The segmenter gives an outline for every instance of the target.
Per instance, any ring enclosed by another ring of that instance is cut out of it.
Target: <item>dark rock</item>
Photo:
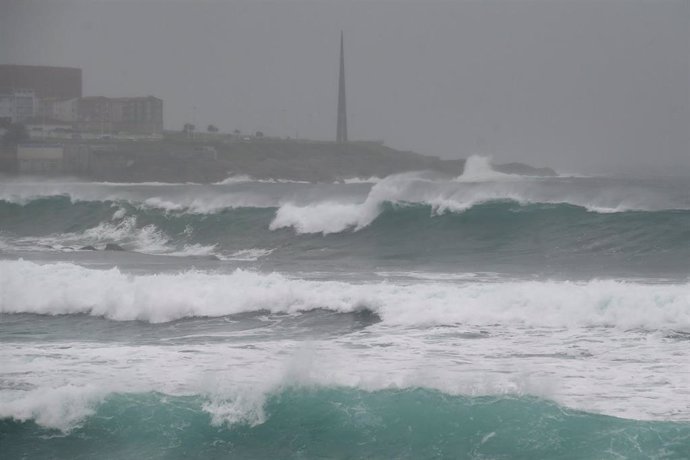
[[[119,245],[113,243],[109,243],[105,246],[104,250],[109,251],[124,251],[126,250]]]
[[[96,251],[97,250],[94,246],[90,245],[88,245],[80,248],[80,250]]]

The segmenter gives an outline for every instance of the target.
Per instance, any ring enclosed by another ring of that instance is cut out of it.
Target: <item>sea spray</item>
[[[475,154],[466,159],[463,174],[455,180],[462,182],[478,182],[489,181],[512,180],[519,180],[525,177],[519,175],[500,173],[502,172],[495,171],[491,163],[491,159],[492,158]]]

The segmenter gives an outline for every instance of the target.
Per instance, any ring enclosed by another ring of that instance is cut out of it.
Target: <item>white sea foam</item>
[[[137,216],[125,216],[123,209],[118,209],[110,221],[104,221],[93,227],[80,232],[54,234],[43,236],[29,236],[12,238],[4,243],[10,247],[25,250],[73,250],[85,246],[103,247],[109,243],[114,243],[122,246],[127,250],[152,254],[160,254],[173,251],[168,245],[169,237],[153,224],[146,225],[142,227],[137,226]]]
[[[220,258],[224,260],[247,261],[255,261],[259,259],[267,256],[271,254],[275,249],[255,248],[250,248],[237,251],[229,255],[220,256]]]
[[[256,261],[261,258],[270,255],[274,249],[254,248],[244,249],[228,254],[220,251],[217,244],[209,245],[195,244],[186,244],[181,250],[164,253],[168,256],[189,257],[215,257],[220,260],[239,261]]]
[[[413,204],[430,206],[433,215],[448,212],[461,213],[481,204],[500,201],[511,201],[521,205],[536,204],[568,204],[598,213],[617,213],[631,211],[655,211],[673,209],[690,209],[689,197],[679,194],[670,196],[656,188],[640,187],[633,185],[609,185],[595,182],[587,186],[574,179],[542,178],[504,174],[493,171],[487,159],[483,157],[471,157],[468,161],[467,169],[463,175],[453,181],[434,179],[422,173],[409,173],[390,176],[373,185],[363,201],[349,202],[326,200],[304,204],[290,202],[282,203],[270,225],[270,229],[292,228],[298,233],[336,233],[350,230],[357,231],[369,226],[382,212],[384,203],[402,206]]]
[[[280,207],[270,225],[271,230],[293,227],[298,233],[321,233],[325,234],[341,232],[349,228],[358,230],[370,224],[379,214],[379,203],[368,202],[361,204],[346,204],[331,202],[302,206],[291,204],[286,204]]]
[[[230,426],[238,424],[245,424],[251,426],[256,426],[265,422],[267,418],[265,407],[266,400],[271,391],[276,389],[264,384],[254,388],[246,388],[227,390],[217,390],[208,396],[209,400],[202,406],[203,410],[211,415],[211,424],[215,426],[226,425]]]
[[[654,285],[606,280],[583,282],[532,281],[493,283],[424,283],[399,285],[384,283],[355,284],[336,281],[320,281],[292,279],[276,273],[267,274],[238,270],[226,275],[192,271],[179,274],[127,275],[116,269],[94,270],[67,263],[41,265],[26,261],[0,261],[0,311],[5,313],[72,314],[80,313],[105,317],[114,320],[139,320],[151,322],[165,322],[187,317],[221,316],[259,310],[294,313],[316,309],[351,312],[367,308],[379,315],[385,323],[423,326],[461,324],[483,325],[502,324],[554,327],[610,326],[624,328],[672,329],[690,331],[690,284],[658,284]]]
[[[359,230],[369,225],[381,213],[383,202],[397,202],[414,179],[425,182],[416,173],[408,173],[389,177],[373,186],[364,202],[350,204],[330,201],[301,206],[290,203],[282,205],[278,210],[274,219],[269,226],[271,230],[293,227],[298,233],[321,233],[325,234],[341,232],[350,229]]]
[[[519,194],[502,191],[481,191],[458,189],[448,182],[443,183],[431,180],[420,173],[406,173],[387,177],[374,185],[364,201],[360,203],[346,203],[326,201],[305,205],[298,205],[291,203],[284,204],[278,209],[269,229],[292,228],[298,233],[336,233],[348,230],[358,231],[370,225],[382,212],[384,203],[391,203],[399,205],[414,204],[423,204],[431,206],[434,213],[453,212],[462,212],[477,204],[497,199],[520,199]]]
[[[164,252],[169,250],[167,243],[169,237],[152,224],[146,225],[142,227],[137,227],[137,220],[135,216],[129,216],[123,218],[115,224],[107,223],[101,223],[95,227],[85,230],[82,234],[77,236],[77,240],[85,241],[89,244],[97,244],[111,242],[121,243],[127,246],[131,246],[132,250],[150,253],[155,253]],[[67,240],[63,237],[59,237],[64,241]]]
[[[263,183],[285,183],[304,184],[308,184],[311,182],[305,181],[285,179],[276,179],[270,178],[264,179],[260,179],[247,175],[231,175],[224,180],[214,183],[214,185],[226,185],[238,183],[246,183],[250,182]]]
[[[455,377],[449,380],[440,378],[439,370],[424,369],[423,359],[413,354],[398,357],[406,362],[407,371],[401,375],[394,360],[381,360],[378,365],[369,359],[358,359],[346,348],[327,343],[305,345],[293,342],[266,343],[263,350],[240,349],[226,344],[207,344],[193,362],[185,361],[185,351],[197,350],[198,344],[183,346],[169,344],[163,347],[135,347],[104,343],[82,344],[61,348],[58,353],[47,354],[43,344],[28,344],[25,349],[11,352],[11,359],[17,362],[12,368],[20,371],[9,379],[18,378],[36,388],[29,390],[4,389],[0,391],[0,419],[8,418],[23,422],[31,420],[41,426],[69,433],[97,411],[100,404],[113,395],[156,393],[167,396],[195,395],[202,398],[201,408],[210,415],[212,425],[261,425],[271,416],[264,408],[269,396],[293,388],[338,387],[374,391],[413,388],[429,388],[456,395],[513,394],[547,395],[549,390],[543,382],[532,382],[523,376],[513,376],[499,380],[462,377],[451,371],[443,375]],[[423,344],[418,337],[411,337],[406,346]],[[25,356],[41,356],[35,360],[27,360]],[[410,372],[411,366],[418,367],[419,372]]]
[[[126,214],[126,209],[119,207],[117,211],[115,212],[111,218],[111,220],[119,220],[124,218]]]
[[[685,340],[669,339],[669,335],[690,331],[690,284],[649,284],[603,280],[577,283],[546,281],[473,282],[473,278],[400,284],[312,281],[239,270],[228,274],[196,272],[134,276],[116,270],[94,270],[66,263],[44,265],[23,261],[0,261],[0,313],[27,312],[48,315],[79,313],[103,316],[117,320],[168,321],[191,316],[216,316],[245,311],[265,310],[295,314],[318,307],[346,313],[366,307],[380,315],[383,321],[357,333],[296,336],[281,327],[273,329],[269,315],[262,328],[223,328],[224,320],[202,328],[196,322],[161,328],[147,340],[78,340],[72,333],[46,342],[41,334],[0,342],[2,388],[0,392],[0,419],[33,420],[41,426],[69,431],[95,412],[99,403],[112,393],[156,393],[164,395],[198,395],[213,425],[261,424],[272,415],[264,409],[268,397],[290,387],[345,387],[369,391],[409,388],[430,388],[454,395],[532,395],[552,399],[574,408],[632,418],[688,420],[690,408],[684,393],[689,375]],[[112,329],[129,330],[130,325],[120,324]],[[620,394],[626,394],[626,404],[620,404]],[[164,329],[172,333],[161,338]]]
[[[194,256],[217,256],[217,244],[209,245],[204,245],[197,243],[193,244],[189,244],[185,245],[182,249],[178,251],[174,251],[166,253],[166,255],[175,256],[185,257]]]
[[[201,183],[189,182],[163,182],[155,181],[133,182],[111,182],[107,181],[99,182],[80,182],[63,182],[64,185],[82,185],[95,186],[122,187],[142,186],[145,187],[159,187],[161,186],[165,187],[174,186],[197,185],[202,185]]]
[[[379,182],[383,180],[383,178],[375,176],[370,176],[372,177],[365,178],[359,177],[347,178],[343,180],[343,183],[348,184],[366,184],[370,183],[374,184]]]
[[[273,207],[278,204],[273,200],[250,194],[215,194],[195,197],[193,196],[188,197],[178,196],[166,198],[162,197],[154,197],[146,198],[141,202],[136,202],[131,204],[143,209],[159,209],[167,212],[197,214],[213,214],[227,209],[248,208],[256,208]]]
[[[21,396],[11,398],[5,393],[0,393],[0,419],[9,418],[22,422],[32,420],[44,427],[56,429],[67,432],[72,429],[85,418],[93,414],[95,406],[103,400],[107,393],[104,389],[90,385],[82,386],[68,385],[52,388],[42,388],[21,393]]]
[[[624,417],[666,420],[689,420],[690,408],[684,393],[689,375],[684,341],[670,340],[662,334],[615,328],[538,329],[493,325],[479,338],[462,338],[465,327],[412,328],[372,325],[366,334],[353,334],[303,341],[282,337],[279,331],[268,340],[264,329],[255,336],[227,335],[223,341],[205,340],[210,336],[168,338],[162,343],[155,341],[147,345],[133,345],[116,341],[52,342],[37,341],[0,344],[5,364],[0,370],[5,385],[0,391],[0,417],[34,421],[43,426],[68,431],[94,412],[99,402],[112,393],[157,393],[163,395],[198,395],[206,402],[201,404],[215,425],[261,424],[271,415],[264,410],[267,397],[291,387],[341,387],[370,391],[412,388],[430,388],[452,395],[531,395],[554,400],[574,408]],[[626,395],[625,404],[620,404],[621,393]],[[182,331],[184,325],[176,325],[175,330]],[[246,346],[248,338],[255,346]]]
[[[525,176],[502,173],[494,170],[491,164],[491,158],[489,157],[478,155],[472,155],[466,159],[463,174],[455,180],[462,182],[483,182],[490,181],[513,180],[517,180]]]
[[[248,175],[231,175],[223,180],[219,181],[214,184],[219,185],[225,185],[237,183],[241,183],[252,182],[256,180]]]

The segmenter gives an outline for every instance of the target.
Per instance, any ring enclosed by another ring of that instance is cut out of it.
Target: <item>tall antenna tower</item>
[[[345,143],[348,141],[347,130],[346,98],[345,81],[344,41],[343,32],[341,30],[340,57],[339,90],[338,95],[337,122],[337,143]]]

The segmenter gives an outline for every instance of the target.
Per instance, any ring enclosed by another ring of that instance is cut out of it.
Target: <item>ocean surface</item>
[[[690,459],[690,180],[681,178],[529,177],[495,173],[484,158],[472,157],[463,176],[451,178],[425,172],[315,184],[233,177],[217,184],[115,184],[29,178],[0,180],[0,458],[326,459]],[[107,244],[118,244],[124,251],[103,250]]]

